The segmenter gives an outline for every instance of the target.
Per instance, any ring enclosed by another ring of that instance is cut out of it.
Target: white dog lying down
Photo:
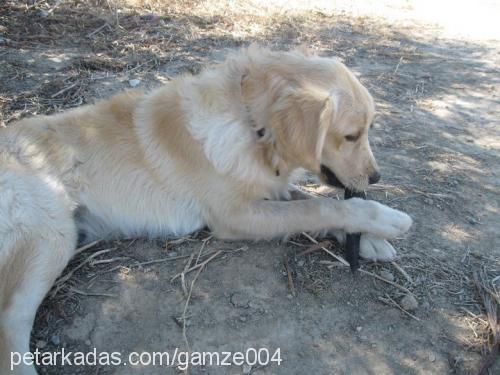
[[[196,76],[179,77],[150,93],[130,91],[98,103],[54,115],[26,119],[0,130],[0,374],[6,374],[10,365],[10,351],[28,352],[31,329],[38,306],[74,253],[79,232],[84,232],[87,238],[113,236],[182,236],[207,225],[219,239],[266,239],[304,231],[362,232],[361,256],[373,260],[391,260],[396,252],[386,240],[401,235],[409,229],[412,220],[405,214],[378,203],[354,198],[347,201],[303,196],[292,189],[290,183],[296,171],[306,169],[316,174],[328,184],[360,190],[379,179],[378,168],[368,143],[368,131],[375,111],[372,97],[348,69],[337,60],[310,55],[307,51],[275,52],[255,46],[229,54],[225,62]],[[17,373],[34,374],[34,367],[17,367]]]

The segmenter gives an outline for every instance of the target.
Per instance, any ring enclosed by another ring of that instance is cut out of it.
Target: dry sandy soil
[[[190,374],[413,374],[478,373],[485,362],[496,358],[489,353],[495,318],[488,319],[484,300],[498,301],[500,282],[499,200],[500,170],[499,42],[487,38],[449,35],[446,28],[412,15],[412,2],[386,2],[375,15],[360,9],[289,7],[259,7],[258,2],[170,2],[168,6],[158,1],[0,1],[0,126],[8,126],[15,119],[41,113],[51,113],[90,102],[136,84],[150,89],[179,73],[197,73],[203,66],[221,58],[226,50],[256,41],[283,50],[304,42],[323,55],[337,56],[353,69],[374,95],[380,115],[370,138],[383,172],[383,182],[367,191],[371,198],[411,213],[416,223],[407,237],[394,242],[400,257],[393,264],[362,264],[363,269],[393,281],[399,288],[364,272],[353,277],[348,269],[323,250],[299,255],[313,244],[301,235],[284,242],[224,242],[209,238],[208,231],[177,241],[134,239],[99,243],[77,255],[40,309],[32,338],[32,350],[103,351],[173,351],[175,347],[201,351],[244,350],[251,347],[281,348],[282,364],[265,366],[190,367]],[[148,366],[40,366],[40,374],[175,374],[179,369]],[[184,270],[192,253],[202,261],[217,254],[197,276],[197,270],[186,274],[185,283],[171,277]],[[473,280],[474,271],[479,271],[490,292],[481,297]],[[397,7],[406,17],[383,18],[383,10]],[[416,297],[419,307],[406,306],[401,298],[410,293]],[[324,244],[339,257],[344,251],[333,240]],[[488,371],[499,374],[498,359]],[[183,314],[189,293],[190,297],[185,316],[185,337]],[[308,184],[306,188],[318,191],[322,188]],[[321,190],[334,196],[338,191]]]

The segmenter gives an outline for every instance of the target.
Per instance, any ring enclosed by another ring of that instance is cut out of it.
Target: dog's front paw
[[[366,201],[369,205],[366,218],[370,221],[367,232],[369,232],[381,238],[394,238],[402,235],[409,230],[412,224],[412,219],[405,213],[374,201]]]
[[[367,233],[361,234],[360,245],[360,252],[359,254],[362,258],[373,261],[380,261],[384,262],[393,260],[396,256],[396,251],[392,245],[386,240]]]

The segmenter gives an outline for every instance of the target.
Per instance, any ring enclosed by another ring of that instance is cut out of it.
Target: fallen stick
[[[71,85],[64,88],[59,91],[51,96],[51,98],[54,98],[71,89],[77,85],[79,83],[77,82],[76,82],[72,84]]]
[[[344,259],[342,257],[338,256],[323,246],[320,247],[320,248],[331,256],[333,257],[346,266],[349,266],[349,263]],[[302,235],[309,239],[312,242],[318,245],[319,245],[319,242],[305,232],[302,232]]]
[[[188,307],[191,297],[194,285],[198,277],[203,269],[203,267],[201,267],[195,275],[190,285],[189,291],[186,298],[186,302],[183,311],[181,318],[182,322],[182,328],[183,338],[185,342],[187,349],[188,352],[191,352],[189,342],[187,338],[186,327],[186,323],[187,317],[186,315]]]
[[[212,259],[219,255],[223,250],[219,250],[209,258],[201,263],[200,263],[195,266],[191,268],[193,269],[198,268],[198,270],[191,282],[189,290],[187,294],[186,301],[183,312],[181,317],[182,323],[182,328],[183,338],[185,342],[188,352],[191,352],[190,347],[186,332],[186,322],[187,318],[186,314],[191,297],[195,282],[199,276],[203,269],[205,265],[209,263]],[[184,278],[184,271],[182,275]]]
[[[397,302],[388,295],[386,293],[386,298],[380,297],[378,297],[378,299],[387,304],[392,305],[396,307],[404,313],[410,317],[416,320],[416,321],[420,321],[420,319],[401,307]],[[387,302],[388,300],[390,303],[390,304]]]
[[[180,259],[184,259],[190,257],[190,255],[184,255],[180,256],[170,257],[165,258],[161,258],[149,261],[147,261],[135,263],[129,266],[126,266],[129,268],[147,265],[164,262],[169,261],[177,260]]]
[[[70,291],[76,294],[92,297],[109,297],[114,298],[118,297],[118,296],[114,294],[100,293],[91,293],[82,291],[73,287],[73,288],[70,289]]]
[[[214,254],[204,261],[200,263],[199,263],[192,267],[184,270],[183,272],[177,274],[171,278],[171,282],[178,278],[183,276],[181,275],[185,275],[195,270],[204,266],[210,262],[213,259],[223,252],[223,250],[219,250],[214,253]]]
[[[93,259],[100,255],[116,250],[116,246],[115,248],[106,249],[98,251],[94,253],[88,257],[74,268],[56,280],[53,292],[51,294],[52,298],[53,297],[58,293],[62,286],[66,282],[71,278],[74,273],[85,265],[87,264]]]
[[[346,236],[346,242],[345,246],[346,250],[346,257],[349,264],[352,272],[354,272],[359,269],[359,257],[360,241],[361,233],[348,233]],[[345,200],[353,198],[357,198],[366,199],[366,195],[364,192],[360,192],[356,191],[346,188],[344,191],[344,198]]]
[[[307,249],[303,251],[296,255],[296,257],[298,257],[306,255],[323,249],[321,248],[324,247],[331,245],[331,241],[327,240],[324,241],[320,242],[311,246]]]
[[[410,275],[402,268],[395,262],[394,261],[390,261],[391,265],[403,275],[406,279],[406,280],[412,284],[413,284],[413,281]]]
[[[291,273],[290,269],[287,255],[285,255],[283,261],[286,273],[287,273],[288,287],[291,294],[291,295],[295,297],[296,295],[293,279],[292,273]]]
[[[103,240],[101,239],[94,241],[87,244],[81,247],[76,249],[75,252],[73,256],[77,255],[82,252],[88,249],[93,247],[98,244]]]
[[[185,279],[186,271],[190,268],[192,260],[194,259],[194,251],[190,256],[188,260],[185,264],[185,266],[183,271],[181,274],[181,284],[184,294],[187,295],[187,287],[186,289]]]
[[[128,257],[116,257],[107,259],[99,260],[91,260],[93,261],[89,262],[89,265],[93,267],[94,266],[101,264],[106,264],[111,263],[117,261],[127,260],[131,258]]]
[[[400,290],[405,292],[414,296],[414,294],[408,289],[396,283],[386,279],[378,275],[360,268],[359,271],[360,272],[368,275],[393,286]]]

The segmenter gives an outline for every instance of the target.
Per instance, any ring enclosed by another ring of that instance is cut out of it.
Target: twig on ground
[[[197,258],[195,262],[195,264],[196,266],[199,262],[200,257],[206,245],[210,239],[212,239],[213,236],[212,235],[202,240],[202,245],[199,250]]]
[[[102,30],[106,27],[109,29],[110,29],[110,27],[108,23],[105,23],[102,25],[101,26],[90,33],[87,34],[87,37],[91,37]]]
[[[90,266],[93,266],[101,264],[106,264],[111,263],[116,261],[127,260],[131,258],[127,257],[115,257],[113,258],[106,259],[100,260],[94,260],[90,262],[89,263]]]
[[[194,285],[198,277],[202,271],[204,267],[200,267],[191,282],[190,286],[189,291],[187,294],[186,302],[184,308],[181,318],[182,322],[182,330],[183,336],[187,349],[188,352],[190,352],[190,347],[186,332],[186,323],[187,317],[186,315],[188,307],[191,297]]]
[[[420,319],[401,307],[397,302],[388,295],[386,293],[386,298],[382,297],[379,296],[378,299],[386,304],[391,305],[398,308],[400,310],[407,315],[417,321],[420,321]]]
[[[54,290],[51,294],[53,298],[59,291],[64,284],[65,283],[72,277],[74,273],[95,258],[106,253],[116,250],[118,248],[114,248],[106,249],[98,251],[94,253],[88,257],[74,268],[69,271],[69,272],[62,276],[56,281],[55,285]]]
[[[360,268],[360,269],[357,270],[360,272],[366,274],[377,279],[378,280],[382,281],[395,287],[398,289],[414,296],[414,294],[408,289],[396,283],[389,280],[385,279],[378,275]]]
[[[321,249],[333,257],[346,266],[349,266],[349,264],[346,260],[339,256],[338,256],[323,246],[321,246]],[[302,232],[302,235],[309,239],[312,242],[318,245],[320,243],[308,234],[304,232]]]
[[[190,241],[197,241],[193,239],[192,239],[190,235],[173,240],[167,240],[165,244],[166,251],[167,250],[173,245],[179,245],[185,242]]]
[[[130,267],[128,268],[136,267],[153,264],[171,261],[180,259],[184,259],[190,257],[190,255],[180,255],[182,256],[169,257],[157,259],[149,261],[139,262],[133,264],[127,267]]]
[[[325,240],[311,246],[307,249],[303,251],[296,255],[297,257],[306,255],[317,251],[322,250],[322,247],[326,247],[330,245],[331,243],[331,241],[327,240]]]
[[[290,290],[291,295],[295,297],[296,295],[293,278],[292,272],[291,272],[289,264],[287,255],[285,255],[283,261],[284,266],[287,274],[288,286],[289,292]]]
[[[399,67],[403,60],[403,56],[401,56],[397,64],[393,73],[393,75],[396,75],[398,71]]]
[[[394,261],[390,261],[391,265],[403,275],[409,283],[413,284],[413,281],[409,274],[403,269]]]
[[[94,241],[87,244],[81,247],[76,249],[75,252],[74,256],[75,256],[86,250],[91,248],[98,244],[103,240],[101,239]]]
[[[179,277],[183,277],[182,275],[188,274],[189,273],[199,268],[202,268],[207,264],[221,253],[224,251],[222,250],[218,250],[211,256],[203,262],[199,263],[192,267],[184,270],[183,272],[177,274],[171,278],[171,281],[173,281]]]
[[[299,247],[307,247],[307,245],[302,244],[292,240],[288,240],[287,242]]]
[[[51,98],[54,98],[60,95],[76,86],[79,83],[77,82],[73,83],[73,84],[62,89],[56,93],[52,95],[51,94]]]
[[[194,251],[190,256],[188,260],[185,264],[184,269],[180,276],[181,276],[181,285],[184,293],[186,296],[188,291],[185,283],[185,279],[186,271],[189,269],[195,254],[194,255]]]
[[[186,302],[184,308],[181,318],[182,322],[182,326],[183,336],[188,352],[190,352],[190,347],[189,342],[187,338],[186,331],[186,321],[187,317],[186,315],[188,307],[191,297],[194,285],[198,277],[204,268],[208,263],[222,252],[222,250],[218,250],[210,257],[206,260],[196,265],[186,272],[198,268],[198,270],[191,282],[189,290],[187,294]],[[184,278],[184,271],[182,274]]]
[[[82,291],[73,287],[69,290],[74,293],[85,296],[102,297],[107,297],[116,298],[117,296],[118,295],[103,293],[91,293]]]

